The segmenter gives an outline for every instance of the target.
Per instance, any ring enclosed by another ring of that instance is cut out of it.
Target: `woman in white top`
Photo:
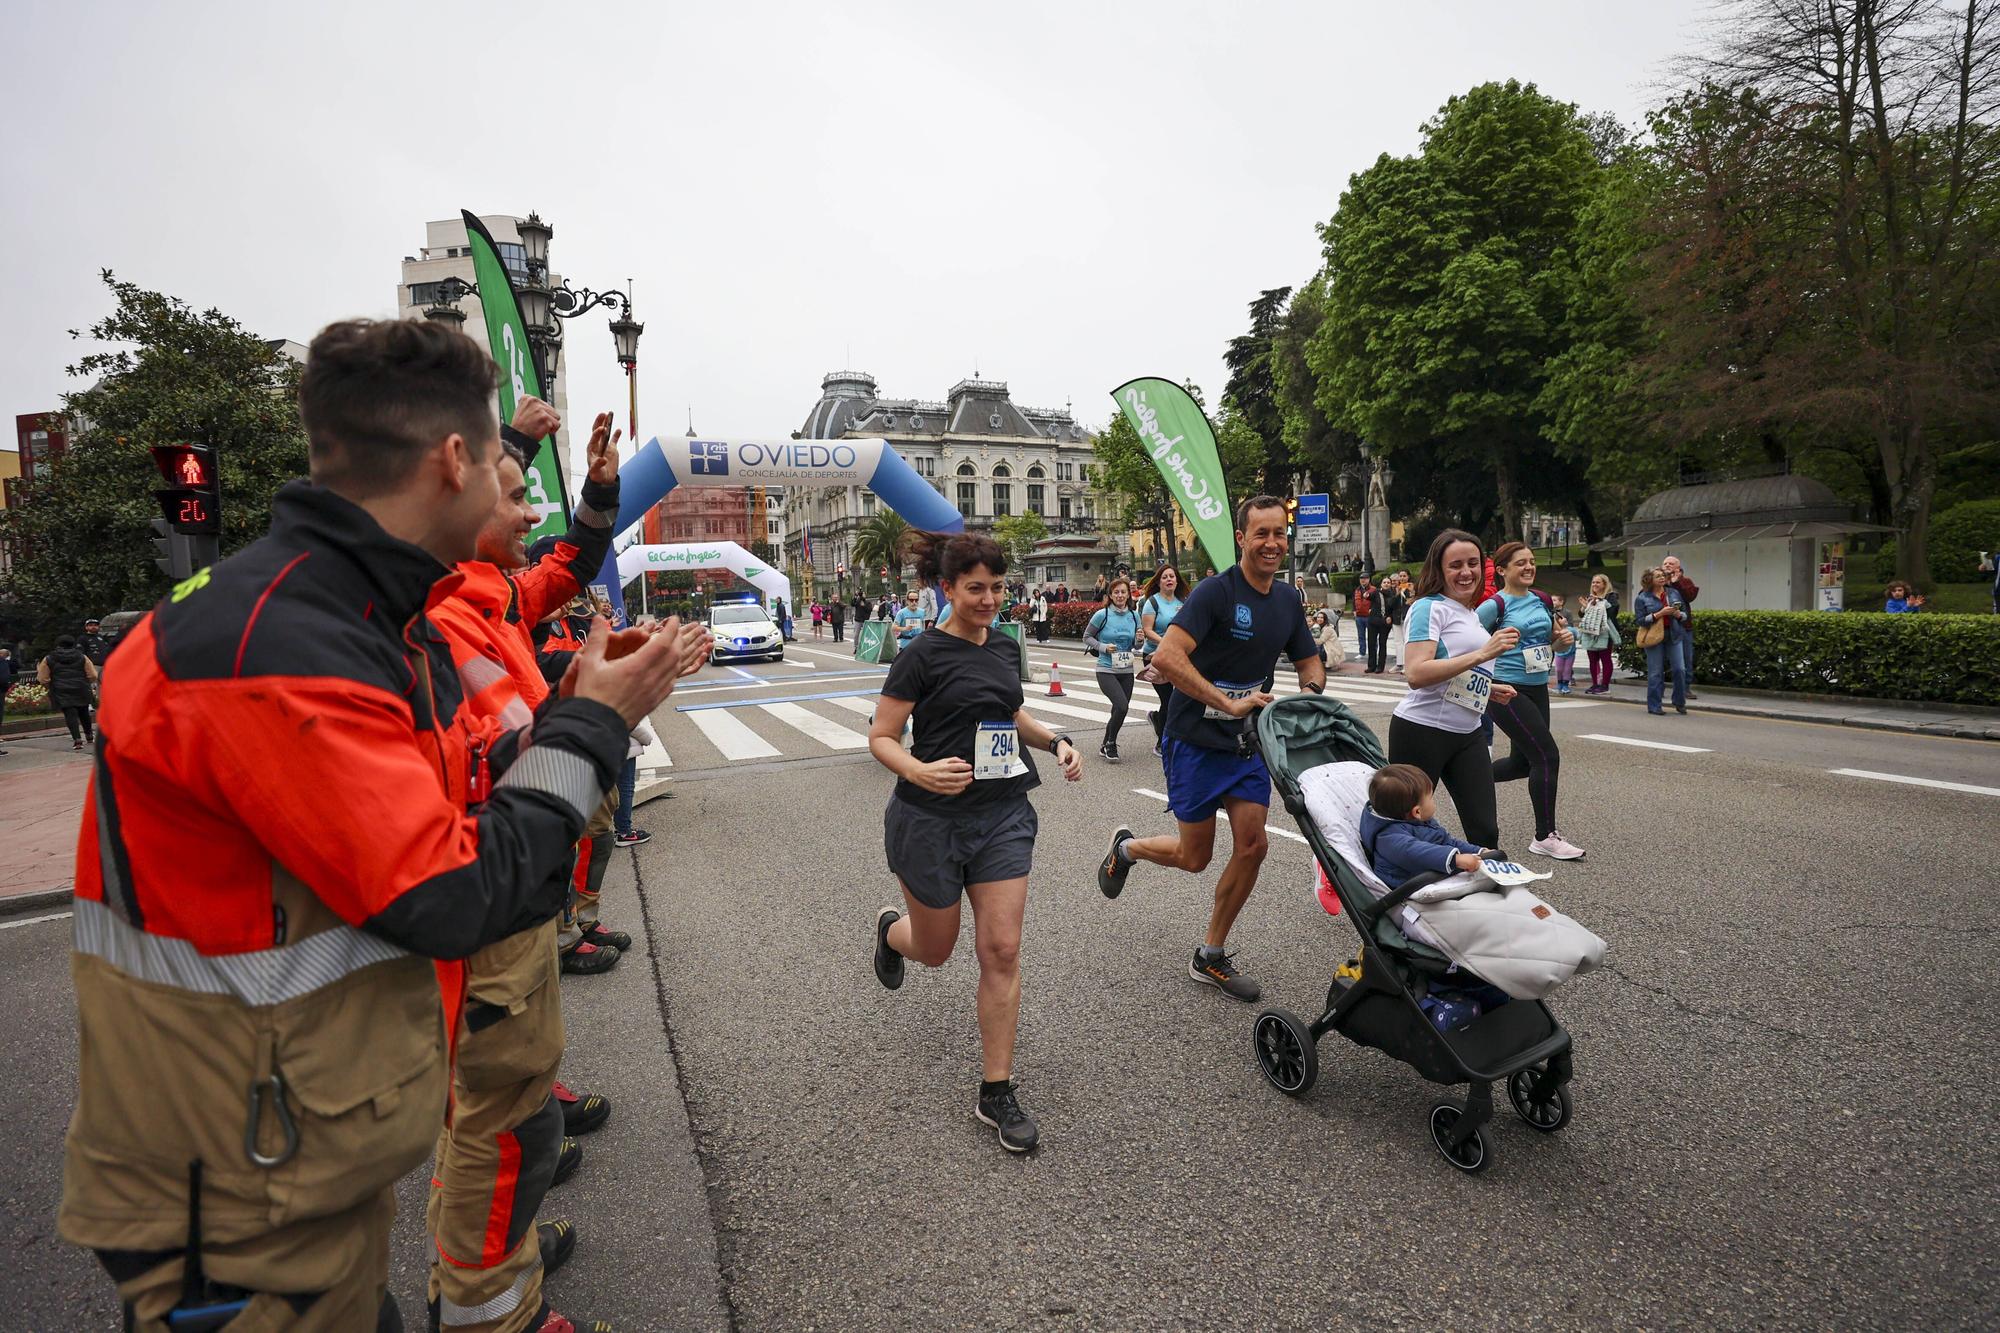
[[[1493,772],[1482,721],[1489,701],[1505,702],[1514,696],[1513,687],[1495,681],[1486,666],[1516,645],[1519,631],[1504,626],[1489,635],[1476,614],[1484,579],[1484,556],[1476,537],[1450,528],[1436,536],[1425,557],[1406,619],[1405,677],[1411,691],[1395,708],[1389,731],[1388,761],[1415,765],[1450,793],[1466,839],[1483,847],[1499,846]]]

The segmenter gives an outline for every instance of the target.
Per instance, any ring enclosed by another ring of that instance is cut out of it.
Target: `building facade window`
[[[969,519],[976,516],[976,483],[967,481],[962,481],[957,484],[957,507],[962,516]]]
[[[1057,480],[1062,481],[1068,481],[1073,480],[1073,463],[1058,461],[1057,466]]]
[[[1011,500],[1011,483],[999,482],[992,485],[994,517],[1005,517],[1012,515]]]
[[[1068,497],[1060,497],[1059,502],[1059,516],[1061,520],[1066,521],[1072,517],[1072,500]]]
[[[1027,508],[1029,512],[1039,515],[1046,515],[1045,498],[1045,486],[1031,482],[1026,486]],[[1035,475],[1035,471],[1031,469],[1030,476]]]

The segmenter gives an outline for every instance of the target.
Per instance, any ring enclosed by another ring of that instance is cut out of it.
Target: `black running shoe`
[[[1121,762],[1116,745],[1110,742],[1105,742],[1100,745],[1098,753],[1107,763],[1115,764]]]
[[[905,972],[905,959],[889,943],[887,937],[890,926],[902,915],[894,907],[885,907],[877,915],[877,935],[873,958],[874,969],[879,981],[886,989],[897,990],[903,983]]]
[[[1000,1143],[1008,1152],[1021,1153],[1029,1151],[1037,1146],[1039,1138],[1036,1123],[1021,1110],[1015,1097],[1015,1085],[1010,1081],[1003,1089],[990,1095],[982,1093],[975,1106],[975,1117],[983,1123],[997,1130]]]
[[[1098,887],[1107,899],[1116,899],[1121,893],[1132,866],[1131,862],[1121,860],[1116,853],[1121,842],[1135,836],[1129,827],[1120,827],[1112,836],[1107,854],[1098,871]]]
[[[1206,958],[1198,948],[1188,969],[1191,979],[1216,987],[1233,998],[1246,1002],[1256,1002],[1261,996],[1261,988],[1256,982],[1240,974],[1231,963],[1232,955],[1224,954],[1212,959]]]
[[[551,1187],[561,1185],[579,1168],[584,1153],[577,1139],[565,1135],[562,1139],[551,1182]]]
[[[574,1225],[568,1221],[538,1222],[536,1229],[544,1277],[552,1275],[569,1259],[576,1245],[577,1235]]]

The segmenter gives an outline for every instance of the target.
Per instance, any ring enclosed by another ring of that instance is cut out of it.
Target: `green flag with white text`
[[[499,367],[498,412],[502,423],[512,420],[516,401],[525,396],[546,397],[540,385],[516,294],[495,242],[476,215],[463,211],[481,306],[484,312],[490,352]],[[570,509],[553,437],[541,440],[527,470],[528,498],[542,518],[527,540],[530,544],[546,535],[560,535],[568,529]]]
[[[1185,514],[1218,572],[1238,562],[1228,494],[1214,433],[1201,408],[1181,385],[1157,378],[1139,378],[1114,389],[1113,398],[1136,431],[1143,447],[1158,469],[1171,495]]]

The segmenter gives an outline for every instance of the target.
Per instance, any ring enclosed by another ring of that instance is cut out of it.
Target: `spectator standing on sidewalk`
[[[1407,640],[1406,620],[1409,607],[1413,599],[1413,585],[1408,572],[1399,570],[1389,577],[1396,599],[1391,611],[1387,659],[1396,674],[1403,674]]]
[[[1369,632],[1368,628],[1373,611],[1373,601],[1376,590],[1370,574],[1363,572],[1358,580],[1351,601],[1351,609],[1357,641],[1357,658],[1363,662],[1365,672],[1369,661]]]
[[[1698,699],[1694,686],[1693,674],[1695,667],[1696,644],[1692,621],[1693,606],[1700,590],[1684,572],[1677,556],[1669,555],[1664,558],[1661,566],[1665,579],[1680,595],[1683,605],[1683,615],[1676,620],[1684,632],[1684,651],[1680,669],[1685,673],[1684,694],[1687,699]]]
[[[1557,651],[1554,661],[1556,687],[1559,694],[1566,695],[1571,694],[1575,656],[1577,648],[1574,625],[1565,607],[1565,597],[1561,594],[1552,594],[1551,599],[1551,611],[1560,627],[1570,630],[1571,636],[1568,646]]]
[[[1045,585],[1037,590],[1033,600],[1031,612],[1031,621],[1036,639],[1039,644],[1047,644],[1050,636],[1050,601],[1048,589]]]
[[[95,617],[89,617],[83,623],[83,631],[77,645],[95,666],[102,667],[110,650],[114,645],[110,637],[100,632],[101,621]]]
[[[73,741],[73,751],[83,751],[88,743],[94,743],[93,709],[96,703],[95,688],[98,677],[97,667],[85,653],[74,636],[64,635],[57,640],[57,647],[38,665],[37,680],[47,687],[51,706],[60,710]]]
[[[1644,642],[1645,631],[1657,625],[1662,632],[1656,641],[1645,647],[1648,713],[1663,716],[1663,679],[1670,671],[1673,684],[1673,702],[1676,713],[1686,714],[1685,682],[1690,674],[1686,666],[1686,650],[1689,636],[1686,626],[1687,615],[1681,593],[1668,580],[1662,567],[1645,570],[1641,580],[1641,591],[1635,599],[1635,618]]]
[[[1580,602],[1576,628],[1578,644],[1587,654],[1591,683],[1584,693],[1594,695],[1608,693],[1614,674],[1614,648],[1623,641],[1615,622],[1616,609],[1612,597],[1609,577],[1599,572],[1591,578],[1589,593]]]
[[[15,669],[11,649],[0,645],[0,725],[4,725],[7,697],[15,678]],[[6,755],[8,751],[0,747],[0,755]]]
[[[844,642],[844,634],[847,606],[837,595],[829,604],[827,610],[832,630],[833,642]]]
[[[1403,606],[1393,578],[1387,578],[1378,586],[1372,599],[1368,627],[1369,652],[1366,672],[1373,674],[1386,674],[1388,638],[1392,619],[1401,615]]]

